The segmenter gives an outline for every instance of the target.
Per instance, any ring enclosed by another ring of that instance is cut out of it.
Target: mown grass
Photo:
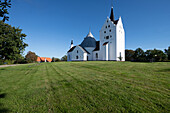
[[[170,112],[170,63],[166,62],[162,63],[147,63],[125,62],[60,62],[56,63],[51,63],[31,64],[12,67],[0,68],[0,112],[75,112],[133,112]]]

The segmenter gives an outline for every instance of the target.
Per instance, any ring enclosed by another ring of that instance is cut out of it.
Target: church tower
[[[125,61],[125,34],[121,17],[120,16],[118,20],[115,20],[113,8],[112,6],[111,10],[110,19],[108,16],[105,22],[100,31],[100,58],[98,59],[109,61],[107,60],[120,61]]]

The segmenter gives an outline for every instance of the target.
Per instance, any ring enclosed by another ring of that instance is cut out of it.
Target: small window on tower
[[[110,28],[110,25],[107,26]]]
[[[107,22],[108,24],[108,19]]]
[[[108,26],[104,27],[107,28],[107,27]]]
[[[78,49],[77,52],[78,54]]]
[[[110,38],[112,38],[112,35],[110,35]]]
[[[112,31],[110,30],[109,30],[110,32]]]
[[[106,33],[106,31],[103,32]]]
[[[109,36],[106,36],[106,39],[109,39]]]

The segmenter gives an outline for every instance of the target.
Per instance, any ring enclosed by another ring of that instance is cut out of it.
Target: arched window
[[[96,58],[98,58],[98,53],[96,53]]]
[[[78,56],[76,56],[76,59],[78,59]]]
[[[78,49],[77,52],[78,54]]]

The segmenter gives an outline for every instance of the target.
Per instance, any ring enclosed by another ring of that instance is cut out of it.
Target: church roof
[[[114,15],[113,6],[111,9],[110,19],[116,26],[119,20],[115,20]]]
[[[103,45],[103,46],[108,44],[108,42],[105,42]]]
[[[99,51],[100,49],[100,41],[96,41],[96,48],[92,51]]]
[[[76,46],[72,46],[74,47],[70,48],[71,49],[67,52],[72,52]]]
[[[119,20],[115,20],[114,23],[116,26]]]
[[[110,17],[111,21],[115,22],[114,21],[114,15],[113,8],[112,6],[111,11]]]
[[[90,37],[94,38],[94,37],[91,32],[90,30],[88,34],[86,37]]]
[[[83,52],[84,51],[86,53],[90,54],[87,50],[79,45],[77,46],[80,47],[80,50],[81,48]],[[73,46],[68,52],[68,53],[73,51],[76,47],[76,46]]]
[[[83,51],[89,54],[90,54],[87,50],[79,45],[78,45]]]
[[[85,37],[83,41],[80,45],[80,46],[84,48],[87,47],[94,47],[95,49],[96,45],[96,41],[94,37],[90,31],[86,37]]]

